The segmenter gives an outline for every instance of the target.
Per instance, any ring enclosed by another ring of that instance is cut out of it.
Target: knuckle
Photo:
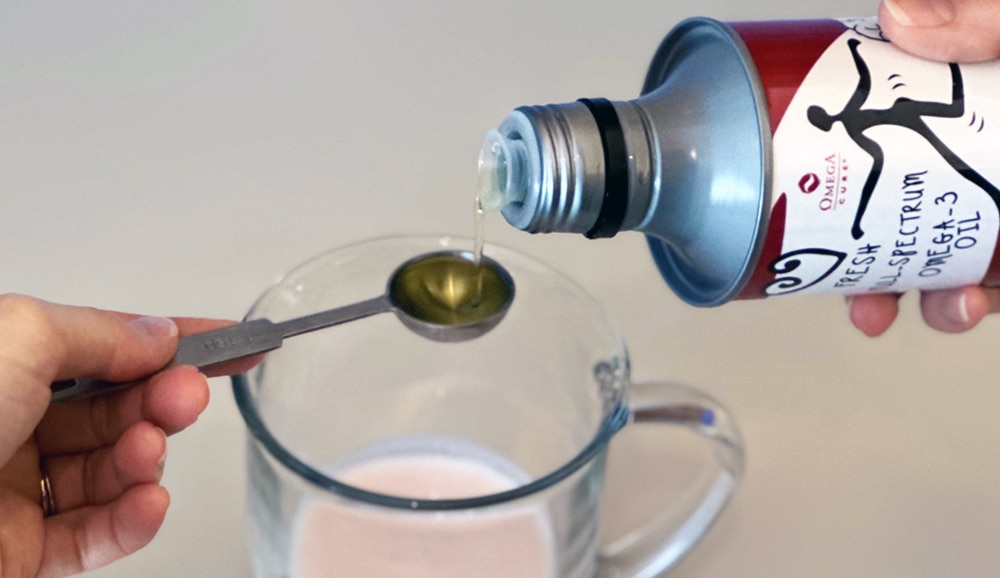
[[[51,381],[54,377],[54,363],[65,354],[65,344],[59,333],[59,329],[49,313],[43,301],[20,294],[0,294],[0,361],[9,379],[23,379],[30,383]]]
[[[43,301],[29,296],[18,294],[5,294],[0,296],[0,324],[15,329],[21,340],[30,340],[35,343],[48,343],[54,341],[59,332],[54,320],[50,317]]]

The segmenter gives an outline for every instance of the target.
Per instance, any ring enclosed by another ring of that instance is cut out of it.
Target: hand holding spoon
[[[428,339],[445,342],[457,342],[477,338],[497,326],[506,314],[514,297],[515,285],[509,273],[493,259],[483,256],[477,265],[469,252],[443,251],[418,256],[404,263],[391,274],[384,294],[361,302],[281,322],[259,319],[180,338],[175,356],[169,365],[193,365],[202,369],[224,362],[281,348],[283,339],[392,310],[407,328]],[[79,378],[52,383],[52,403],[124,389],[140,382],[113,383],[89,378]]]

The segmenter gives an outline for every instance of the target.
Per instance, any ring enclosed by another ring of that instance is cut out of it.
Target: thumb
[[[19,295],[2,295],[0,301],[0,399],[0,467],[4,464],[16,448],[29,437],[48,407],[51,381],[85,376],[115,381],[126,381],[154,372],[169,362],[176,348],[178,330],[174,321],[164,318],[143,317],[88,308],[59,305]]]
[[[951,62],[970,62],[987,60],[1000,57],[1000,34],[996,33],[1000,25],[1000,0],[882,0],[879,12],[879,23],[888,38],[901,49],[929,59]]]

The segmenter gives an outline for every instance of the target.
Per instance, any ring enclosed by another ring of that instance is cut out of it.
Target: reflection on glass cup
[[[250,372],[233,378],[235,397],[249,430],[249,492],[251,557],[258,578],[286,577],[411,578],[560,578],[653,576],[671,567],[697,542],[723,509],[741,477],[743,446],[732,418],[716,402],[694,390],[665,384],[630,385],[628,360],[622,340],[598,304],[572,282],[546,266],[510,250],[488,246],[486,253],[510,270],[518,293],[505,319],[490,333],[467,342],[443,343],[422,338],[405,328],[394,315],[380,315],[290,339]],[[706,466],[661,515],[610,543],[600,544],[599,510],[608,444],[614,434],[628,423],[690,433],[688,446],[702,448]],[[246,318],[280,321],[380,295],[392,270],[414,256],[443,249],[466,250],[471,242],[446,238],[386,238],[338,249],[305,263],[263,294]]]

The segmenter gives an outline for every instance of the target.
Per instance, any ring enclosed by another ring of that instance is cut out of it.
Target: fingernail
[[[946,0],[883,0],[883,4],[892,18],[900,25],[910,27],[934,27],[941,26],[950,22],[954,19],[954,9],[951,2]]]
[[[964,326],[969,324],[971,320],[968,309],[966,292],[962,291],[955,295],[951,296],[948,300],[948,313],[952,320]]]
[[[150,337],[156,340],[172,338],[177,336],[179,332],[177,325],[173,320],[163,317],[158,317],[148,316],[135,319],[129,322],[133,329]]]

